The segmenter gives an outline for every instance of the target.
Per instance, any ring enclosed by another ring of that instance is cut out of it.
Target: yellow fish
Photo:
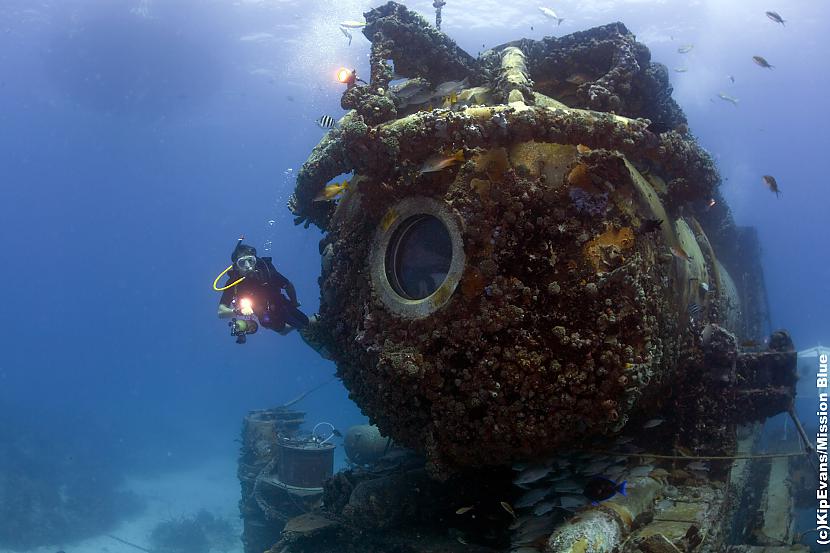
[[[436,172],[440,171],[457,163],[465,161],[463,149],[460,149],[450,155],[440,154],[432,156],[425,161],[420,170],[421,173]]]
[[[449,96],[445,97],[442,107],[446,108],[450,107],[458,102],[458,96],[456,92],[452,92]]]
[[[326,201],[330,201],[348,189],[349,181],[345,180],[341,183],[328,183],[323,190],[314,198],[313,202]]]

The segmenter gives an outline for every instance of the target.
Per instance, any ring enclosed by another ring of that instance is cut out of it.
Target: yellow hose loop
[[[213,289],[216,291],[224,291],[242,282],[245,278],[244,276],[240,278],[234,282],[228,285],[221,288],[217,286],[218,281],[234,266],[230,264],[230,266],[220,273],[216,278],[213,283]]]

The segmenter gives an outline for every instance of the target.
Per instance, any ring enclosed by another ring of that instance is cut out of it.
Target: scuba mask
[[[243,255],[236,260],[235,264],[238,270],[244,273],[250,272],[256,267],[257,259],[255,255]]]

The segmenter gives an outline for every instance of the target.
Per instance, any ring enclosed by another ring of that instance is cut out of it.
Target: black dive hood
[[[237,260],[241,257],[248,255],[256,256],[257,254],[256,249],[253,247],[242,243],[244,237],[240,237],[238,241],[236,246],[231,255],[231,261],[235,264]]]

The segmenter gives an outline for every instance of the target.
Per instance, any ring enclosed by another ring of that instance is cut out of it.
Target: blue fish
[[[625,496],[626,480],[619,483],[604,477],[597,476],[591,478],[585,485],[583,491],[583,495],[592,501],[592,504],[597,505],[599,502],[607,500],[613,497],[618,493]]]

